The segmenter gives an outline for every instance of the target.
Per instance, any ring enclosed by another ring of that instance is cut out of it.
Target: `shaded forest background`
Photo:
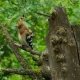
[[[69,21],[70,21],[70,24],[78,24],[79,26],[80,22],[80,0],[53,0],[55,1],[51,0],[0,0],[0,23],[3,24],[1,23],[8,25],[6,26],[10,34],[14,40],[14,41],[19,42],[18,38],[17,33],[16,25],[18,20],[20,17],[20,16],[24,15],[25,17],[25,21],[27,22],[28,28],[29,26],[32,30],[35,36],[34,37],[33,43],[34,47],[35,50],[42,51],[46,49],[45,40],[45,38],[48,32],[48,17],[43,15],[38,14],[38,13],[42,13],[50,15],[54,9],[55,6],[62,6],[66,8]],[[0,28],[0,69],[5,68],[19,68],[20,65],[17,60],[15,56],[12,52],[3,35],[2,36],[2,31]],[[35,62],[30,55],[31,54],[25,51],[20,49],[20,53],[23,55],[26,60],[27,64],[28,63],[32,69],[40,69]],[[0,78],[3,80],[22,80],[22,76],[14,74],[15,75],[3,75],[1,72],[0,74]],[[28,76],[27,75],[27,80],[31,80],[32,79]]]

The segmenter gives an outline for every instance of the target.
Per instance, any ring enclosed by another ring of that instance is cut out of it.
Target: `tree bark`
[[[65,9],[61,7],[57,7],[55,10],[55,13],[54,11],[49,19],[49,31],[46,39],[48,40],[46,40],[49,56],[49,61],[51,72],[52,80],[80,80],[80,64],[79,66],[80,51],[78,45],[79,43],[80,45],[80,40],[79,38],[77,39],[75,38],[79,36],[74,35],[77,33],[74,33],[74,30],[70,25],[68,21],[67,14],[66,16],[66,11]]]

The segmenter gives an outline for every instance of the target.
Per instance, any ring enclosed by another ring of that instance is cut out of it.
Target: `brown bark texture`
[[[79,49],[80,45],[80,28],[74,27],[75,26],[70,26],[66,13],[66,10],[65,9],[61,7],[57,7],[50,17],[49,18],[49,30],[46,40],[48,50],[49,58],[49,63],[51,71],[51,74],[52,80],[80,80],[80,49],[79,51],[80,47]]]

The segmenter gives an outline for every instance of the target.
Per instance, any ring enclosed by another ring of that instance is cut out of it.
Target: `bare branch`
[[[39,78],[40,77],[41,79],[41,76],[45,78],[45,80],[51,80],[50,77],[51,79],[50,72],[49,70],[44,71],[46,70],[38,69],[39,70],[35,69],[36,70],[28,69],[14,69],[8,68],[6,69],[2,69],[0,70],[4,73],[10,74],[14,74],[25,75],[29,75],[31,77],[35,75],[35,76]]]
[[[35,12],[36,14],[41,15],[47,17],[51,17],[49,16],[51,15],[42,13],[38,12]]]
[[[24,70],[26,69],[14,69],[8,68],[6,69],[2,69],[2,72],[12,74],[10,73],[14,74],[25,75],[30,75],[28,76],[32,75],[31,76],[35,74],[35,75],[39,75],[36,73],[39,73],[30,69]]]
[[[22,47],[22,45],[18,44],[15,43],[15,46],[22,49],[31,53],[31,54],[40,56],[42,54],[40,52],[33,50],[27,47]]]

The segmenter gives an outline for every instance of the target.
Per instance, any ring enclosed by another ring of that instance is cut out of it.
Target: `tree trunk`
[[[51,17],[49,17],[49,32],[47,36],[47,45],[49,56],[49,61],[51,72],[52,80],[80,80],[80,60],[79,62],[80,58],[80,49],[79,51],[80,43],[80,38],[78,33],[77,35],[77,27],[75,31],[75,28],[71,27],[68,21],[68,20],[65,9],[60,7],[58,7],[54,10],[56,11],[52,13]]]

